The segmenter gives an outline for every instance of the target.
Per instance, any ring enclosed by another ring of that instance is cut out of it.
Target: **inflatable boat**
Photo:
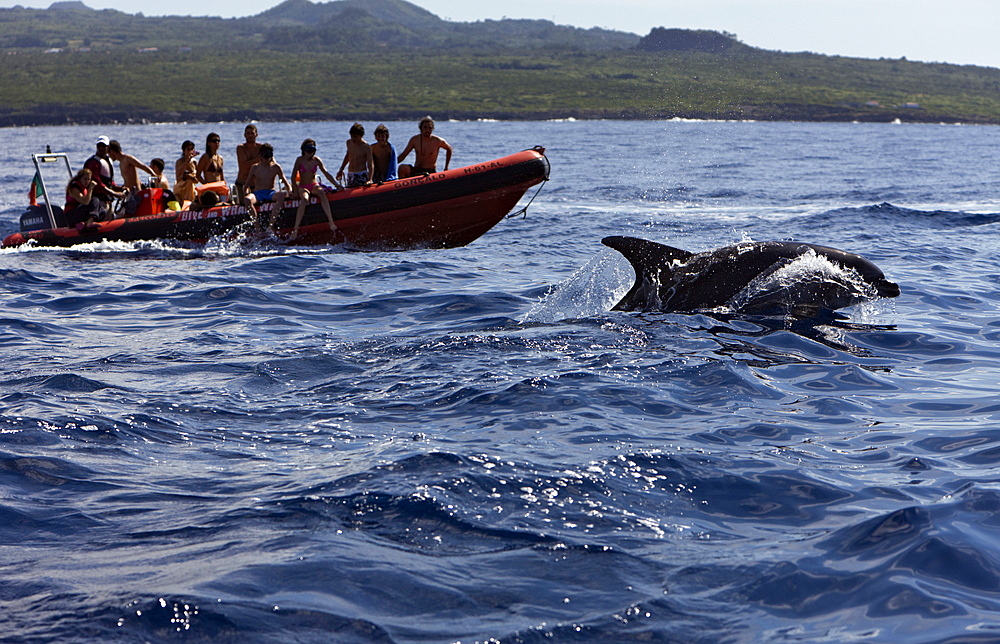
[[[550,166],[541,147],[465,167],[361,187],[337,190],[326,193],[337,228],[331,230],[320,203],[311,197],[295,240],[290,239],[299,200],[289,199],[275,219],[274,236],[283,243],[294,245],[343,245],[356,250],[394,250],[459,247],[473,242],[506,217],[530,188],[548,179]],[[162,239],[203,242],[214,236],[253,228],[250,215],[243,205],[225,203],[199,209],[170,210],[163,190],[148,188],[140,192],[140,199],[133,216],[113,218],[83,230],[68,226],[62,208],[49,202],[44,184],[39,189],[45,203],[33,203],[21,217],[20,231],[7,236],[1,244],[7,248],[31,242],[39,246],[67,246],[104,240],[131,241]],[[31,194],[35,202],[35,189],[46,163],[71,169],[65,154],[32,155],[37,171]],[[269,202],[257,205],[264,223],[271,219],[274,204]],[[65,183],[52,182],[52,194],[62,196]]]

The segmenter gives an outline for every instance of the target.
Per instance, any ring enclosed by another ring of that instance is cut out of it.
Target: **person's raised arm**
[[[444,170],[447,171],[452,157],[453,149],[444,139],[441,139],[440,147],[446,150],[446,155],[444,167]]]
[[[74,183],[70,187],[68,191],[71,197],[81,205],[88,205],[94,197],[94,189],[98,184],[94,181],[90,181],[86,194]]]
[[[397,159],[397,163],[402,163],[403,161],[409,153],[411,151],[415,149],[414,143],[414,139],[412,137],[408,142],[405,148],[402,153],[398,155]]]
[[[135,157],[133,156],[131,160],[134,166],[142,170],[151,176],[155,176],[158,174],[148,166],[144,164]]]

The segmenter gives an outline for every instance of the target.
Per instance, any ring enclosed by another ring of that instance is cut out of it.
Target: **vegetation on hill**
[[[648,35],[642,38],[636,46],[637,50],[655,52],[680,51],[695,51],[721,54],[747,50],[748,48],[737,40],[734,34],[703,30],[667,29],[662,27],[652,28]]]
[[[805,120],[893,120],[1000,123],[1000,69],[772,52],[753,48],[724,33],[655,28],[646,37],[598,29],[584,30],[533,19],[451,23],[403,0],[341,0],[318,4],[305,0],[288,0],[260,15],[234,19],[177,17],[152,18],[109,10],[94,11],[77,2],[61,2],[47,10],[0,9],[0,54],[6,62],[0,74],[0,125],[185,120],[378,119],[415,118],[429,112],[440,118],[735,118]]]
[[[47,10],[20,8],[0,9],[0,49],[25,48],[114,49],[124,47],[174,49],[187,46],[196,51],[268,49],[356,52],[366,45],[391,50],[486,49],[490,47],[517,48],[631,49],[640,39],[635,34],[599,29],[584,29],[557,25],[547,20],[508,20],[461,23],[450,22],[404,0],[339,0],[316,4],[307,0],[287,0],[279,5],[256,16],[228,19],[208,17],[147,17],[110,10],[93,11],[80,2],[57,2]]]

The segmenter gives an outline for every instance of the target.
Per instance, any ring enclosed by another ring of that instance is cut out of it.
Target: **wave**
[[[936,210],[931,211],[900,207],[887,202],[867,206],[842,208],[825,212],[815,216],[815,221],[820,224],[826,223],[843,225],[847,223],[890,226],[902,224],[915,227],[949,229],[991,225],[1000,222],[1000,214],[990,213],[972,213],[960,211]]]

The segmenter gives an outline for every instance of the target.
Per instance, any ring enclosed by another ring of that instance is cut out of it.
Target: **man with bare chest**
[[[123,153],[119,141],[113,140],[108,143],[108,153],[110,158],[118,163],[124,186],[128,189],[136,191],[141,188],[138,177],[137,170],[141,170],[152,176],[157,175],[150,167],[144,164],[132,155]]]
[[[141,187],[138,176],[138,170],[140,169],[149,175],[155,176],[156,172],[132,155],[123,153],[119,141],[111,140],[108,145],[108,155],[114,161],[118,162],[125,189],[130,194],[124,205],[124,215],[129,216],[134,215],[141,200]]]
[[[246,126],[244,131],[245,141],[237,146],[236,150],[238,169],[235,185],[237,196],[237,202],[241,201],[246,195],[244,186],[247,182],[248,175],[252,166],[261,161],[261,156],[260,152],[261,144],[257,143],[258,131],[256,125],[251,123]]]
[[[448,170],[453,150],[451,146],[442,138],[433,134],[434,128],[434,120],[428,116],[423,119],[419,123],[420,134],[411,137],[405,148],[398,158],[398,162],[402,163],[412,149],[415,154],[415,161],[413,165],[405,164],[399,166],[399,174],[400,178],[437,172],[436,164],[440,149],[445,149],[446,155],[444,170]]]

